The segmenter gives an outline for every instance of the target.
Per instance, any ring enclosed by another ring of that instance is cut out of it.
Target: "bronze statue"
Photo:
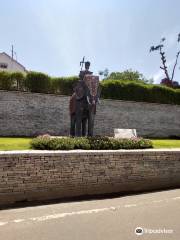
[[[93,136],[94,122],[96,111],[96,105],[99,100],[100,95],[99,78],[98,76],[94,76],[92,75],[93,73],[89,71],[90,63],[89,61],[85,62],[85,70],[81,70],[79,74],[80,79],[74,88],[74,92],[70,99],[69,107],[71,120],[70,133],[71,136],[79,136],[77,137],[89,135],[87,136]],[[88,121],[88,132],[86,131],[86,127]],[[80,64],[84,64],[84,57],[83,60]]]
[[[79,74],[80,81],[81,79],[83,81],[84,80],[84,76],[86,75],[90,75],[94,73],[90,71],[89,70],[90,66],[90,62],[89,61],[85,62],[85,70],[82,70],[82,68]]]

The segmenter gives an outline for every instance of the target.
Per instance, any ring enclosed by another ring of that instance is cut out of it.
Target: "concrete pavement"
[[[163,239],[171,239],[180,240],[180,189],[174,190],[150,193],[128,196],[119,197],[111,199],[95,200],[70,202],[31,207],[26,207],[14,209],[2,210],[0,212],[0,239],[3,240],[84,240],[118,240],[147,239],[151,240],[156,239],[160,240]],[[140,235],[135,234],[135,229],[139,227],[143,228],[137,231]],[[144,231],[143,235],[141,231]]]

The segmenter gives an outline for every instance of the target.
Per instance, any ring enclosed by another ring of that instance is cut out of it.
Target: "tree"
[[[104,77],[105,80],[108,76],[109,74],[109,72],[108,68],[105,68],[105,70],[101,70],[99,71],[99,75]]]
[[[152,83],[153,81],[152,79],[148,80],[143,76],[144,75],[138,72],[139,71],[134,71],[130,69],[128,70],[126,70],[122,72],[113,72],[110,74],[109,75],[107,79],[121,80],[124,81],[134,81],[144,83]]]
[[[166,78],[163,79],[161,83],[166,85],[171,86],[175,85],[175,83],[177,83],[178,82],[173,82],[175,71],[178,63],[178,59],[180,54],[180,50],[178,51],[177,52],[174,65],[173,68],[173,70],[171,76],[170,76],[167,65],[166,64],[167,61],[166,60],[165,51],[163,51],[164,45],[162,43],[166,41],[166,38],[162,38],[159,45],[155,46],[151,46],[150,51],[150,52],[155,51],[159,51],[159,53],[161,57],[162,66],[159,67],[163,70],[166,77]],[[178,35],[177,41],[179,44],[180,40],[180,32]]]

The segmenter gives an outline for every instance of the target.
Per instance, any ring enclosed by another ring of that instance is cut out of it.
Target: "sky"
[[[52,76],[67,76],[78,75],[80,70],[79,63],[83,57],[91,62],[91,70],[96,74],[101,70],[108,68],[109,72],[122,71],[129,69],[140,71],[147,78],[153,78],[155,83],[159,83],[164,76],[160,66],[160,57],[158,52],[149,53],[149,49],[153,45],[159,44],[161,38],[166,37],[165,47],[167,58],[167,62],[171,74],[176,54],[180,46],[177,42],[177,36],[180,31],[180,0],[71,0],[0,0],[0,52],[5,52],[11,55],[11,45],[14,44],[14,50],[17,55],[17,60],[29,70],[44,72]],[[174,79],[180,83],[180,70],[177,68]]]

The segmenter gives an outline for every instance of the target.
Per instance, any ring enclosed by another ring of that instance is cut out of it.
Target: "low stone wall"
[[[10,204],[20,201],[45,200],[50,199],[57,199],[67,197],[102,194],[109,193],[118,193],[162,189],[172,187],[180,187],[180,150],[139,150],[97,151],[91,151],[75,150],[73,151],[40,151],[6,152],[0,152],[0,205]]]
[[[14,92],[0,91],[0,136],[36,136],[41,134],[62,135],[69,135],[70,126],[69,105],[69,96],[64,96],[47,94],[19,92]],[[167,104],[149,103],[101,99],[101,104],[97,106],[97,112],[95,120],[95,126],[94,133],[97,135],[102,135],[113,136],[115,128],[126,129],[137,129],[138,136],[147,137],[164,137],[175,136],[180,137],[180,106]]]

